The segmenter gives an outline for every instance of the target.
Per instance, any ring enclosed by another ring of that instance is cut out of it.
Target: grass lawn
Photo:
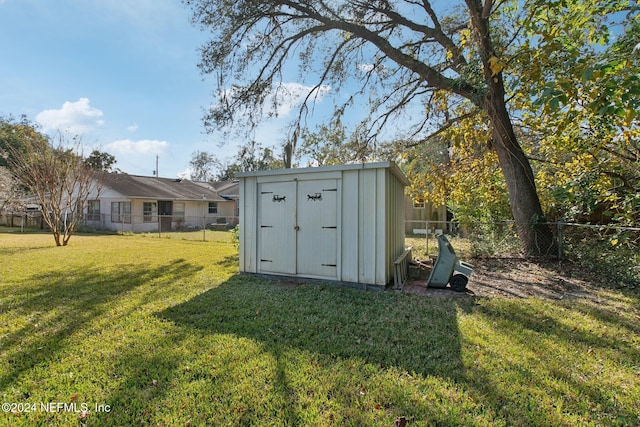
[[[429,297],[388,292],[374,292],[317,284],[286,286],[237,274],[237,254],[227,232],[208,232],[208,242],[159,238],[149,235],[73,236],[68,247],[54,247],[51,235],[0,232],[0,393],[3,406],[0,425],[217,425],[393,426],[395,418],[405,416],[409,425],[640,425],[640,303],[638,295],[603,289],[598,298],[557,301],[507,298]]]

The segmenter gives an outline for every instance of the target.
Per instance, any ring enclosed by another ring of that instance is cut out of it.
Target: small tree
[[[43,219],[51,231],[57,246],[66,246],[82,220],[83,213],[86,209],[89,196],[98,194],[100,189],[94,177],[96,171],[82,158],[80,139],[75,136],[69,144],[64,134],[60,133],[57,137],[56,146],[49,144],[43,149],[39,142],[41,138],[23,140],[23,150],[17,150],[10,146],[6,147],[10,154],[9,159],[9,166],[19,181],[41,207]]]
[[[203,151],[195,151],[192,155],[190,162],[190,179],[196,181],[202,181],[204,182],[213,180],[214,176],[214,169],[219,163],[214,154]]]

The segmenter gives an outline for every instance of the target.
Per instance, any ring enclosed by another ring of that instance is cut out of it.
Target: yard
[[[1,425],[272,425],[391,425],[402,415],[410,425],[640,425],[640,302],[637,293],[606,288],[595,281],[556,274],[552,266],[493,264],[481,266],[468,285],[474,296],[442,291],[425,294],[366,291],[329,285],[271,282],[237,274],[237,253],[228,232],[207,232],[207,241],[160,238],[156,235],[77,235],[66,248],[54,247],[51,235],[0,231],[0,391],[3,411],[0,415]]]

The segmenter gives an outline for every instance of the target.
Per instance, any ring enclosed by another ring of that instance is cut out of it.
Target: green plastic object
[[[445,288],[450,282],[452,288],[456,291],[464,291],[469,278],[473,270],[473,265],[460,261],[457,256],[451,244],[445,235],[441,234],[437,236],[439,252],[428,280],[427,287],[438,288]]]

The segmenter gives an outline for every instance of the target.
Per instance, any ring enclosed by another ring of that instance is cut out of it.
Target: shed
[[[404,187],[410,183],[393,161],[375,163],[249,172],[238,174],[240,186],[240,272],[309,278],[363,285],[385,286],[393,280],[394,260],[404,252]]]

